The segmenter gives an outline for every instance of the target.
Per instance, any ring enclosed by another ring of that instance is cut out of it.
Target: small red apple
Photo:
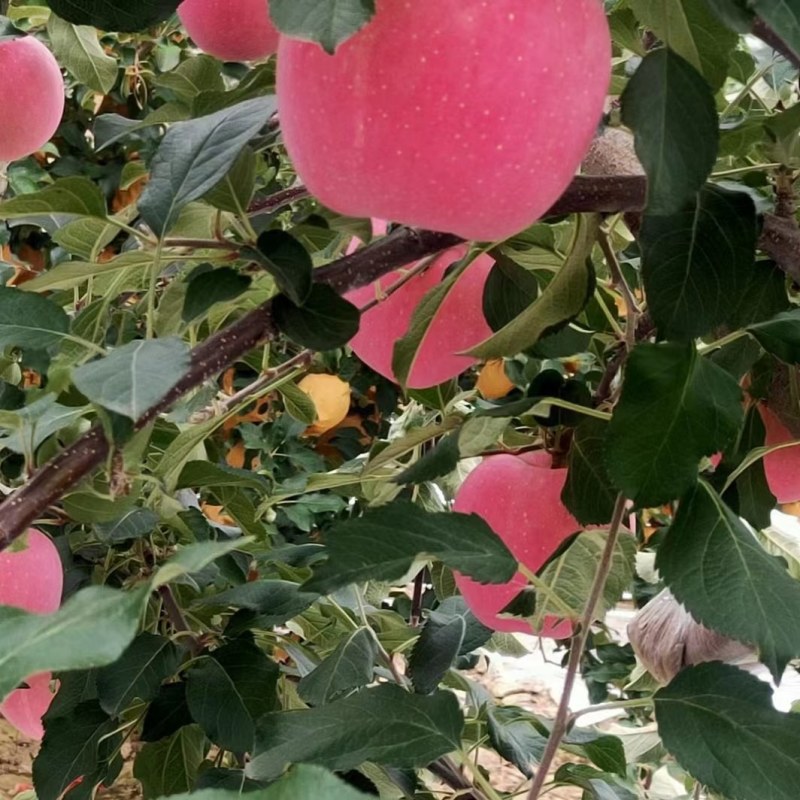
[[[16,607],[32,613],[49,614],[59,609],[63,587],[63,570],[58,551],[53,543],[46,535],[35,529],[28,529],[25,550],[0,552],[0,605]],[[0,714],[25,735],[34,739],[41,739],[44,733],[42,719],[52,701],[53,695],[50,686],[52,678],[51,673],[42,673],[26,678],[27,688],[18,689],[11,693],[0,706]]]
[[[340,213],[358,217],[375,216],[480,240],[502,240],[531,224],[555,202],[573,178],[600,122],[610,78],[611,44],[603,3],[595,0],[380,0],[374,19],[330,56],[316,44],[280,37],[277,84],[280,120],[286,148],[301,179],[321,202]]]
[[[279,33],[270,20],[267,0],[184,0],[178,8],[178,14],[187,32],[197,46],[206,53],[225,61],[250,61],[266,59],[277,50]]]
[[[561,495],[567,476],[567,469],[553,469],[551,456],[543,451],[518,456],[502,454],[488,457],[470,473],[455,495],[454,511],[466,513],[476,513],[485,520],[505,543],[515,557],[532,572],[538,570],[566,537],[582,528],[562,504]],[[519,572],[510,582],[500,585],[483,585],[459,574],[455,575],[457,585],[474,615],[485,625],[498,631],[531,633],[531,625],[522,618],[497,616],[528,583],[523,574]],[[552,638],[564,638],[572,633],[571,623],[547,617],[539,635]]]
[[[31,155],[47,143],[56,131],[62,118],[65,103],[62,73],[55,58],[45,45],[31,35],[0,40],[0,162],[10,162]]]
[[[483,314],[482,299],[485,284],[494,262],[488,255],[481,255],[467,267],[448,294],[430,325],[415,362],[410,370],[407,386],[417,389],[435,386],[456,376],[477,362],[474,358],[457,354],[475,346],[492,334]],[[448,268],[466,254],[466,245],[444,251],[425,272],[413,278],[379,304],[362,315],[359,332],[350,342],[350,346],[359,358],[378,373],[396,382],[392,364],[395,343],[407,333],[413,313],[426,293],[442,281]],[[404,272],[399,270],[389,274],[376,283],[349,292],[345,297],[361,308],[403,277]]]
[[[766,477],[770,490],[776,497],[779,504],[789,504],[800,500],[800,443],[795,447],[787,447],[767,454],[763,459]],[[772,446],[792,441],[797,439],[782,423],[776,415],[763,403],[759,403],[758,409],[766,429],[765,446]]]

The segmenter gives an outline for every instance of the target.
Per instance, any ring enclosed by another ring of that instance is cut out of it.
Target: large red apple
[[[0,40],[0,162],[10,162],[34,153],[50,140],[60,124],[65,103],[63,78],[58,63],[48,48],[32,36]]]
[[[184,0],[178,8],[178,14],[188,34],[201,50],[222,60],[231,61],[247,61],[264,59],[275,53],[280,35],[269,19],[268,0]]]
[[[600,122],[610,76],[611,48],[609,31],[601,0],[379,0],[374,20],[329,56],[316,44],[281,37],[277,70],[279,111],[285,144],[299,176],[318,199],[338,212],[357,217],[375,216],[480,240],[502,240],[530,225],[552,205],[571,181]]]
[[[470,473],[455,495],[454,511],[479,514],[505,543],[517,560],[533,572],[537,571],[567,536],[581,529],[580,525],[564,507],[560,498],[567,476],[567,469],[551,469],[551,456],[541,451],[520,456],[500,455],[488,457]],[[531,633],[531,625],[522,618],[497,616],[528,583],[523,574],[519,572],[510,582],[500,585],[483,585],[456,573],[456,583],[474,615],[485,625],[498,631]],[[571,623],[546,617],[539,635],[554,638],[562,638],[571,635]]]
[[[771,492],[776,496],[778,503],[783,505],[800,501],[800,444],[794,447],[783,448],[767,454],[763,459],[766,478]],[[760,403],[758,409],[766,429],[765,445],[772,446],[792,441],[797,439],[782,423],[777,416],[764,405]]]
[[[430,325],[410,371],[407,386],[417,389],[435,386],[456,376],[475,363],[473,358],[457,354],[475,346],[492,334],[483,314],[482,301],[484,286],[494,262],[489,256],[482,255],[467,267],[448,294]],[[392,294],[362,315],[359,332],[350,342],[350,346],[359,358],[377,372],[391,380],[396,380],[392,365],[394,344],[408,332],[412,314],[426,293],[442,281],[448,268],[466,254],[466,245],[442,252],[424,273],[414,277]],[[404,272],[399,270],[389,274],[376,283],[350,292],[345,297],[361,308],[403,277]]]
[[[28,529],[25,550],[0,552],[0,605],[17,607],[32,613],[52,613],[59,608],[63,587],[63,569],[57,549],[48,537],[36,529]],[[27,687],[12,692],[0,706],[0,713],[15,727],[30,738],[41,739],[43,734],[42,718],[49,707],[53,697],[50,673],[42,673],[29,677],[26,681]]]

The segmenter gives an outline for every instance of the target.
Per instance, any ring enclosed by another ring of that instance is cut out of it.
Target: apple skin
[[[0,605],[16,607],[32,613],[46,614],[55,612],[59,608],[63,589],[63,569],[57,548],[48,537],[36,529],[29,529],[27,535],[27,549],[18,552],[0,551]],[[54,697],[50,687],[52,677],[50,672],[33,675],[25,680],[29,688],[18,689],[11,693],[0,706],[0,713],[12,725],[27,737],[39,740],[44,734],[42,719]]]
[[[800,500],[800,446],[785,448],[768,454],[762,459],[769,489],[776,497],[779,504],[789,504]],[[765,446],[771,446],[797,440],[795,436],[784,426],[777,416],[762,403],[758,403],[758,409],[766,429]]]
[[[178,8],[178,14],[187,32],[199,49],[223,61],[251,61],[265,59],[277,51],[279,34],[269,18],[268,0],[184,0]]]
[[[0,161],[9,162],[26,157],[37,151],[51,139],[60,124],[64,109],[65,97],[63,78],[58,62],[46,46],[31,35],[0,41]]]
[[[279,46],[277,88],[281,126],[286,147],[301,180],[321,202],[340,213],[356,217],[374,216],[479,240],[503,240],[533,223],[558,199],[573,178],[601,120],[610,79],[611,40],[603,6],[599,0],[380,0],[374,20],[330,55],[314,44],[282,37]]]
[[[474,358],[457,354],[488,338],[492,332],[483,315],[482,300],[484,287],[494,262],[488,255],[481,255],[467,267],[446,297],[428,330],[426,338],[410,371],[407,386],[415,390],[438,385],[456,376],[477,362]],[[467,250],[465,245],[442,252],[424,273],[414,277],[394,293],[362,315],[359,331],[349,344],[357,356],[375,371],[392,381],[398,382],[392,368],[394,344],[407,333],[413,313],[426,293],[442,281],[449,266],[463,257]],[[378,282],[346,293],[346,298],[360,308],[375,299],[380,286],[385,290],[403,277],[403,270],[398,270],[389,274]]]
[[[542,451],[518,456],[504,454],[488,457],[470,473],[457,492],[453,508],[457,512],[477,514],[486,521],[505,543],[515,557],[531,571],[537,571],[565,538],[581,529],[580,525],[564,507],[560,497],[567,475],[566,468],[551,469],[551,456]],[[497,631],[532,634],[531,625],[523,618],[497,616],[529,583],[521,572],[506,584],[480,584],[456,572],[456,583],[472,612],[483,624]],[[572,634],[571,622],[547,617],[538,635],[550,638],[566,638]]]

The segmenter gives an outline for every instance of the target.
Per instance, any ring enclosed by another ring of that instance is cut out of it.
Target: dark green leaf
[[[800,4],[795,0],[752,0],[749,4],[755,11],[791,50],[796,57],[800,57]]]
[[[420,767],[461,746],[461,736],[464,720],[455,695],[449,692],[439,692],[433,695],[414,695],[393,684],[383,684],[357,693],[344,699],[314,709],[266,714],[258,723],[255,752],[246,770],[248,776],[257,780],[271,780],[279,776],[292,763],[314,763],[336,770],[352,769],[367,761],[402,768]]]
[[[239,469],[206,461],[188,461],[180,473],[176,488],[181,489],[190,487],[195,489],[229,487],[255,490],[259,492],[266,492],[269,488],[269,483],[264,477],[256,474],[249,470]]]
[[[755,537],[723,502],[709,485],[702,481],[682,497],[674,521],[658,551],[656,565],[663,579],[674,595],[699,622],[733,639],[758,646],[761,660],[778,681],[786,663],[800,653],[800,583],[790,577],[780,562],[766,552]]]
[[[184,682],[163,685],[158,695],[149,706],[144,720],[141,738],[143,742],[154,742],[172,735],[180,729],[193,723],[186,699],[186,686]]]
[[[709,185],[702,188],[693,200],[676,214],[665,216],[645,215],[640,234],[642,250],[642,273],[650,311],[661,335],[665,338],[693,338],[704,335],[723,324],[734,326],[740,303],[750,301],[751,279],[755,269],[755,254],[757,239],[757,225],[755,207],[749,195]]]
[[[276,324],[283,333],[300,345],[319,351],[331,350],[346,344],[359,330],[360,314],[356,306],[339,296],[335,290],[325,284],[314,284],[302,307],[295,306],[287,296],[279,295],[273,300],[273,314]]]
[[[277,700],[276,689],[280,669],[250,640],[242,638],[213,651],[210,656],[202,657],[187,673],[187,700],[192,716],[214,743],[225,749],[239,753],[252,751],[255,732],[255,720],[274,708]]]
[[[147,588],[124,592],[105,587],[89,587],[72,596],[57,613],[46,615],[29,614],[14,608],[0,607],[0,641],[4,642],[0,657],[0,701],[4,698],[28,676],[47,671],[87,669],[111,664],[119,658],[138,632],[139,620],[147,593]]]
[[[527,777],[533,777],[532,765],[538,763],[542,756],[548,739],[536,728],[536,718],[529,712],[515,706],[503,706],[487,705],[488,730],[489,738],[492,746],[503,758],[512,763]]]
[[[483,297],[483,313],[492,331],[498,331],[515,319],[536,299],[539,291],[538,282],[532,272],[517,264],[510,258],[502,253],[492,251],[495,261],[485,285]]]
[[[200,727],[195,724],[182,728],[169,737],[158,742],[145,744],[136,757],[133,773],[135,778],[141,783],[143,800],[151,800],[188,791],[193,788],[208,747],[206,738]]]
[[[588,758],[600,769],[606,772],[615,773],[625,779],[627,772],[627,761],[624,747],[620,738],[594,730],[574,728],[565,737],[563,741],[565,749]]]
[[[252,148],[246,146],[240,153],[232,167],[222,180],[209,192],[205,195],[204,200],[215,207],[231,213],[242,213],[248,208],[254,192],[258,163],[258,159]],[[213,109],[198,113],[195,107],[195,115],[207,114],[219,109]]]
[[[702,664],[682,670],[671,683],[655,695],[655,706],[660,734],[666,747],[694,777],[711,788],[735,800],[795,800],[800,779],[800,716],[774,710],[770,686],[749,673],[732,666],[715,662]]]
[[[131,644],[119,659],[115,663],[100,670],[96,678],[100,704],[107,713],[113,716],[120,715],[136,698],[148,702],[156,697],[163,681],[175,673],[181,661],[181,651],[175,644],[165,637],[143,631]]]
[[[556,771],[554,778],[555,785],[577,786],[583,789],[586,800],[638,800],[639,794],[628,786],[622,784],[618,776],[598,770],[591,766],[580,764],[565,764]]]
[[[437,558],[450,567],[480,582],[501,583],[511,580],[517,569],[517,562],[502,541],[478,515],[430,512],[408,502],[397,501],[387,506],[369,511],[362,517],[333,526],[325,539],[329,559],[315,570],[314,577],[303,586],[308,590],[326,593],[351,583],[369,580],[395,580],[403,576],[418,556],[425,555]]]
[[[408,673],[417,692],[423,694],[431,694],[437,690],[440,682],[451,667],[461,651],[466,629],[466,623],[463,616],[442,614],[433,610],[429,615],[421,634],[414,646],[408,664]]]
[[[197,790],[206,790],[210,789],[223,790],[233,790],[233,792],[216,792],[214,796],[221,797],[240,798],[242,793],[249,793],[264,788],[264,783],[252,781],[245,776],[242,770],[215,768],[202,769],[194,787],[196,793],[191,795],[194,799],[197,795]]]
[[[133,341],[113,351],[107,356],[79,367],[73,375],[73,383],[88,399],[114,412],[135,420],[164,397],[180,378],[188,371],[190,364],[189,350],[184,342],[176,338]]]
[[[88,178],[75,176],[63,178],[38,191],[20,195],[0,203],[0,219],[5,220],[37,216],[60,215],[86,217],[94,217],[105,220],[107,212],[105,199],[101,190],[97,184]]]
[[[0,348],[12,346],[19,347],[29,350],[42,350],[58,344],[69,330],[69,319],[63,309],[47,298],[38,295],[26,293],[14,288],[0,287]]]
[[[248,583],[206,598],[202,602],[210,606],[221,607],[229,606],[250,612],[249,617],[255,627],[267,628],[282,624],[308,609],[319,597],[319,593],[302,591],[298,584],[280,580],[263,580]]]
[[[709,6],[725,24],[733,30],[740,33],[750,33],[754,19],[751,0],[706,0]]]
[[[766,351],[776,356],[786,363],[793,364],[800,364],[800,308],[789,311],[783,312],[768,320],[749,326],[747,330],[759,343]]]
[[[420,458],[405,469],[394,479],[397,483],[404,485],[418,483],[423,483],[434,480],[453,471],[457,466],[460,459],[459,437],[461,428],[444,436],[436,443],[434,447],[423,454]]]
[[[339,45],[367,24],[375,12],[375,0],[269,0],[271,17],[278,29],[288,36],[320,43],[328,53],[333,53]]]
[[[117,749],[122,741],[122,734],[114,732],[118,724],[109,718],[95,701],[79,704],[70,714],[48,721],[40,752],[33,764],[33,781],[38,800],[57,800],[76,779],[82,777],[83,781],[69,793],[70,800],[89,800],[94,797],[94,790],[110,774],[115,775],[119,768]]]
[[[570,446],[567,479],[561,497],[568,510],[582,525],[602,525],[610,522],[616,500],[616,493],[607,472],[605,461],[606,438],[608,430],[608,424],[602,420],[587,418],[575,429]]]
[[[715,164],[719,138],[717,112],[711,87],[691,64],[666,47],[647,54],[622,95],[623,122],[634,131],[636,152],[648,175],[648,213],[652,215],[668,215],[678,213],[705,182]]]
[[[80,25],[90,25],[107,31],[135,32],[144,30],[168,18],[180,4],[180,0],[139,0],[133,5],[127,0],[50,0],[49,5],[53,12],[69,22]]]
[[[695,483],[700,459],[722,450],[734,439],[742,423],[741,391],[735,380],[720,368],[700,357],[693,344],[664,343],[660,344],[641,343],[633,350],[628,361],[621,397],[608,430],[606,461],[610,476],[617,486],[640,507],[653,506],[670,501],[681,495]]]
[[[144,508],[134,508],[119,519],[104,523],[95,523],[94,528],[99,540],[106,544],[118,544],[122,542],[138,539],[154,532],[159,523],[159,516],[152,511]]]
[[[372,631],[365,628],[360,628],[341,641],[331,655],[329,656],[310,673],[302,678],[297,687],[300,697],[311,705],[319,706],[330,702],[343,693],[365,686],[372,682],[375,662],[378,654],[377,642]]]
[[[189,278],[182,313],[182,318],[186,323],[203,316],[217,303],[231,301],[238,297],[249,288],[252,282],[251,278],[229,267],[225,267],[203,272]]]
[[[312,280],[313,264],[310,254],[294,237],[282,230],[272,230],[262,233],[258,238],[256,248],[247,248],[245,255],[252,258],[274,278],[280,290],[297,306],[302,306],[308,298],[312,290]]]
[[[159,237],[163,236],[175,222],[181,210],[189,203],[201,197],[218,183],[231,168],[245,145],[265,124],[275,109],[274,97],[259,97],[241,103],[210,115],[189,121],[178,122],[171,126],[164,138],[152,162],[150,180],[138,203],[139,210],[144,220]]]

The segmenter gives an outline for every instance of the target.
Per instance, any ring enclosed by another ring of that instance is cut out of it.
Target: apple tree
[[[30,793],[41,800],[79,800],[133,782],[140,797],[259,798],[534,800],[552,791],[587,800],[681,799],[796,800],[800,778],[800,717],[773,704],[772,689],[800,664],[800,242],[796,197],[800,165],[800,0],[32,0],[0,2],[0,157],[4,165],[0,220],[0,715],[37,746]],[[551,713],[495,696],[475,666],[524,651],[535,636],[565,667],[564,691]],[[605,622],[621,600],[638,611],[627,632]],[[600,709],[614,713],[613,725],[587,725],[584,714]],[[582,679],[594,705],[577,709],[571,691]]]

